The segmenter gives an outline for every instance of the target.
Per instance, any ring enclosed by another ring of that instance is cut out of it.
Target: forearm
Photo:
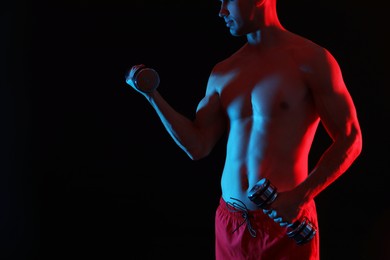
[[[154,92],[145,95],[145,96],[156,112],[162,123],[167,131],[178,146],[192,159],[195,159],[191,151],[193,151],[195,146],[199,145],[199,131],[196,127],[192,120],[179,113],[169,104],[166,101],[160,94],[158,91],[152,91]]]
[[[313,199],[341,176],[349,168],[359,155],[362,149],[362,145],[360,133],[358,133],[342,141],[335,141],[325,152],[321,157],[313,169],[309,174],[305,181],[300,184],[296,189],[303,199],[303,201],[308,201]]]

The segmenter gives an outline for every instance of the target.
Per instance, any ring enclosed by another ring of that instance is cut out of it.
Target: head
[[[245,35],[247,34],[261,29],[262,27],[272,25],[280,25],[277,17],[276,8],[276,0],[220,0],[221,4],[219,16],[225,20],[226,24],[229,28],[232,35],[237,36]]]

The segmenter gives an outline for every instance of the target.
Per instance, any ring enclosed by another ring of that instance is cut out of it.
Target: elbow
[[[186,145],[183,147],[186,153],[191,160],[196,161],[202,159],[206,157],[211,153],[215,146],[218,141],[218,138],[210,138],[210,135],[200,134],[196,137],[196,141],[194,141],[190,144]]]
[[[195,154],[188,154],[187,152],[187,154],[192,161],[197,161],[203,158],[202,156],[198,156]]]
[[[198,146],[198,147],[191,148],[186,150],[186,153],[191,160],[196,161],[204,158],[208,156],[211,151],[210,149],[205,149]]]
[[[361,154],[363,147],[363,145],[362,136],[360,132],[359,133],[354,139],[354,148],[356,153],[356,157],[357,157]]]
[[[356,158],[362,153],[363,145],[363,140],[361,131],[358,127],[349,137],[350,141],[350,147],[351,153],[352,153],[354,158]]]

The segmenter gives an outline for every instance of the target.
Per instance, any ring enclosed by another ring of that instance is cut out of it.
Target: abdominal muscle
[[[245,203],[246,207],[251,210],[258,209],[256,205],[248,199],[248,195],[250,190],[260,179],[265,178],[269,179],[274,186],[280,191],[292,189],[306,178],[307,174],[307,161],[309,146],[312,140],[300,141],[294,141],[294,135],[301,135],[304,133],[292,133],[286,134],[286,128],[282,129],[275,119],[277,128],[264,123],[264,127],[257,127],[263,122],[254,122],[253,116],[236,122],[231,123],[228,139],[225,163],[221,179],[221,189],[223,199],[227,202],[236,202],[237,199]],[[301,137],[296,140],[303,140]],[[256,124],[256,128],[252,126]]]

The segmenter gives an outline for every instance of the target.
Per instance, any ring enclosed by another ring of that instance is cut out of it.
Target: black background
[[[220,196],[219,181],[224,152],[223,144],[219,143],[211,155],[199,161],[191,161],[176,145],[166,132],[148,102],[124,83],[124,75],[131,65],[143,63],[158,70],[161,78],[160,92],[176,109],[189,117],[193,117],[197,102],[203,96],[208,75],[213,64],[233,53],[245,40],[232,37],[218,15],[219,1],[171,2],[155,1],[29,1],[1,4],[1,68],[0,111],[1,119],[0,232],[0,259],[93,259],[99,257],[110,259],[214,259],[214,211]],[[364,151],[348,172],[317,197],[320,227],[322,259],[389,259],[389,193],[386,189],[388,176],[389,138],[387,127],[390,112],[386,103],[389,92],[386,13],[384,6],[360,1],[294,1],[280,0],[278,4],[280,20],[287,29],[306,37],[330,50],[339,62],[346,82],[355,101],[364,137]],[[329,141],[321,127],[311,155],[312,166]]]

